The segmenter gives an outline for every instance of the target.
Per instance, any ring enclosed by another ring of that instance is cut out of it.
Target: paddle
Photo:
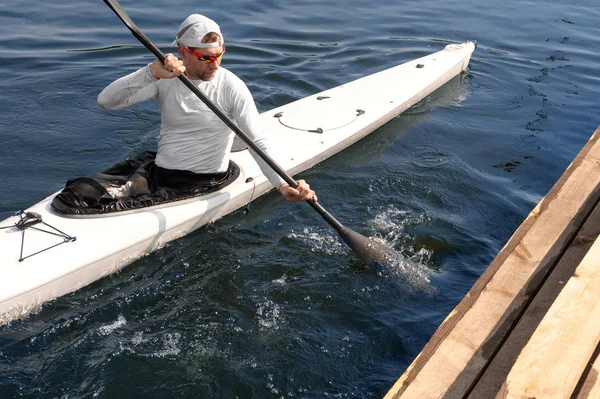
[[[323,217],[337,232],[343,240],[372,269],[376,270],[391,258],[390,250],[376,241],[359,234],[344,226],[318,203],[308,200],[309,205]],[[298,188],[297,182],[291,177],[268,155],[259,147],[240,129],[203,93],[184,75],[180,75],[179,79],[195,94],[234,132],[250,147],[280,176],[292,187]],[[166,57],[139,29],[116,0],[104,0],[137,39],[161,61],[165,61]]]

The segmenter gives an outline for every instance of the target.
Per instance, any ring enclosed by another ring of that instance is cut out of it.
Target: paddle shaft
[[[257,145],[229,118],[186,76],[182,74],[178,78],[195,94],[237,135],[250,147],[287,183],[294,188],[298,188],[298,183],[283,169],[261,148]],[[116,0],[103,0],[115,13],[128,28],[135,37],[163,63],[166,58],[165,54],[157,47],[152,42],[145,34],[143,34]],[[307,202],[316,211],[340,234],[344,226],[323,207],[312,200],[308,200]]]

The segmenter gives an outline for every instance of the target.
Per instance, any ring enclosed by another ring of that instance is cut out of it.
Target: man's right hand
[[[167,54],[164,64],[159,60],[156,60],[150,64],[150,71],[152,75],[155,79],[170,79],[175,78],[179,76],[184,73],[186,69],[182,61],[177,58],[172,54]]]
[[[278,187],[278,191],[289,201],[295,202],[296,201],[304,201],[311,200],[317,203],[318,199],[316,193],[310,188],[309,184],[302,180],[297,180],[298,186],[295,190],[288,183],[284,182]]]

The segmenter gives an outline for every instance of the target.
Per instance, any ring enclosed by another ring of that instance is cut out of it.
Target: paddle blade
[[[354,252],[372,269],[377,272],[381,270],[382,266],[390,262],[390,260],[394,258],[392,249],[388,248],[374,239],[366,237],[342,225],[338,230],[339,235]]]

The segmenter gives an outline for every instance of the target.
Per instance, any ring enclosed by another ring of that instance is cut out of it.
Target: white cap
[[[214,48],[222,46],[224,42],[223,36],[217,23],[210,19],[200,14],[192,14],[181,23],[175,41],[172,42],[171,47],[176,47],[178,43],[192,48]],[[211,33],[212,32],[217,33],[222,39],[217,42],[211,43],[201,43],[206,34]]]

